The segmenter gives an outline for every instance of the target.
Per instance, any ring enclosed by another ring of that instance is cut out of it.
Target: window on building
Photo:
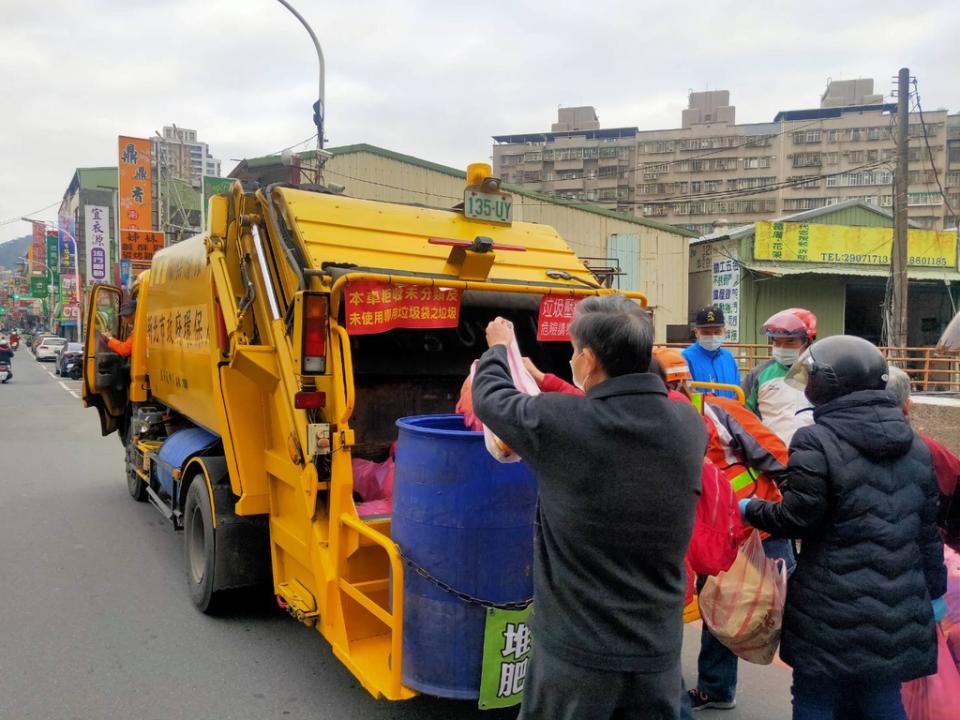
[[[694,181],[690,183],[691,193],[700,193],[702,190],[702,181]]]
[[[804,176],[792,176],[787,179],[790,184],[790,187],[797,189],[815,189],[820,187],[821,181],[819,178],[808,179],[804,179]]]
[[[827,132],[827,143],[833,143],[842,142],[844,135],[843,130],[833,129]]]
[[[942,204],[942,197],[939,191],[934,191],[930,192],[916,192],[908,193],[908,206],[933,206]]]
[[[586,147],[582,148],[583,154],[583,159],[598,159],[598,147]]]
[[[816,209],[827,205],[827,198],[789,198],[784,200],[784,211],[799,211]]]
[[[599,150],[599,158],[617,158],[617,147],[600,147]]]
[[[840,153],[836,151],[822,153],[823,165],[838,165]]]
[[[523,162],[542,162],[542,152],[528,152],[523,154]]]
[[[960,186],[960,170],[949,170],[945,175],[945,186]]]
[[[875,149],[866,151],[866,156],[867,162],[875,162],[879,160],[879,150]]]
[[[751,169],[770,168],[770,156],[758,156],[756,157],[747,157],[743,158],[743,169]]]
[[[797,132],[794,133],[794,144],[817,144],[821,142],[822,135],[821,134],[821,130],[818,129],[814,130],[809,130]]]
[[[820,152],[800,152],[793,155],[793,167],[797,168],[802,167],[813,167],[822,165],[822,158]]]
[[[571,148],[555,149],[555,161],[566,161],[582,159],[582,154],[583,148],[578,147],[576,148]]]
[[[769,147],[771,138],[776,136],[770,135],[757,135],[755,136],[749,136],[745,138],[744,146],[749,148],[756,147]]]
[[[867,136],[868,140],[875,141],[883,139],[884,135],[885,129],[881,127],[872,127],[867,129]]]
[[[523,171],[522,175],[522,179],[523,183],[537,183],[541,182],[542,178],[542,172],[539,170],[532,171]]]

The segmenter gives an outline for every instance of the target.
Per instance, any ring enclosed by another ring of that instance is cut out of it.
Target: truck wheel
[[[125,467],[128,492],[133,499],[138,502],[145,502],[147,499],[147,492],[146,485],[135,470],[137,458],[136,450],[133,440],[129,436],[132,435],[132,422],[128,428],[128,440],[125,446]]]
[[[214,592],[215,576],[216,532],[212,525],[212,514],[209,497],[204,479],[199,476],[189,487],[186,499],[184,513],[184,545],[187,576],[192,601],[198,609],[205,613],[214,612],[218,593]]]

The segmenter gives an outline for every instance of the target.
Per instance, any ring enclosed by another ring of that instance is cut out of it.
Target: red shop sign
[[[453,328],[458,326],[462,291],[453,289],[415,285],[390,284],[377,281],[365,280],[349,283],[345,289],[346,330],[352,335],[375,334],[398,328],[412,329]]]
[[[542,299],[540,304],[537,327],[537,341],[570,341],[569,328],[572,321],[573,315],[580,298],[560,296],[545,295]]]

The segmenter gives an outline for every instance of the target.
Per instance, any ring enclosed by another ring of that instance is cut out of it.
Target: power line
[[[23,217],[31,216],[60,205],[62,201],[57,201],[47,206],[31,212],[23,213],[17,216],[9,218],[0,222],[0,226],[4,226],[16,222],[22,221]]]
[[[914,87],[915,102],[923,132],[923,136],[932,170],[940,193],[946,207],[950,215],[956,219],[956,214],[949,202],[947,195],[944,191],[933,156],[933,152],[929,142],[929,135],[924,118],[920,99],[917,79],[915,77],[911,79]]]

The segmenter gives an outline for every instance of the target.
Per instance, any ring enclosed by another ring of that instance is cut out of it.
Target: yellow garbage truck
[[[195,606],[207,613],[244,586],[268,586],[289,615],[322,633],[338,657],[373,696],[402,701],[418,693],[403,682],[404,551],[392,537],[390,512],[359,515],[354,476],[355,460],[384,461],[397,437],[397,418],[452,412],[471,364],[485,349],[484,328],[498,314],[512,320],[521,344],[544,369],[567,368],[568,343],[539,341],[562,338],[574,303],[586,295],[609,294],[550,226],[513,221],[513,200],[484,164],[469,166],[463,204],[447,210],[363,200],[329,192],[278,185],[249,192],[237,181],[229,193],[211,197],[205,232],[158,252],[126,298],[120,288],[98,284],[89,289],[83,381],[83,404],[97,410],[103,434],[118,433],[124,445],[127,489],[135,500],[152,502],[183,534],[187,583]],[[112,351],[104,341],[105,332],[132,339],[129,358]]]

